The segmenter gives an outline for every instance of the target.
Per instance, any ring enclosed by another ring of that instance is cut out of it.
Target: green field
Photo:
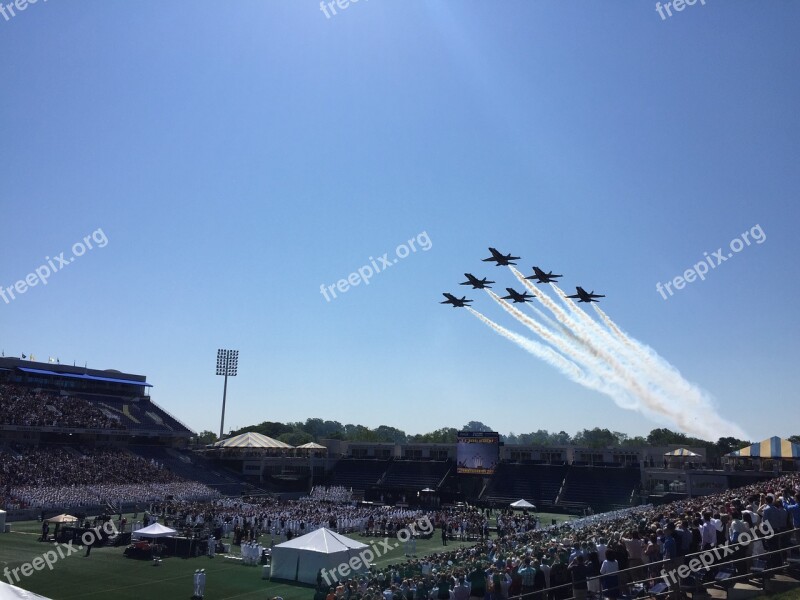
[[[307,600],[313,597],[313,587],[294,584],[277,583],[261,580],[262,568],[245,566],[239,563],[227,561],[219,555],[213,559],[206,557],[188,559],[176,558],[165,558],[159,567],[153,566],[151,561],[127,559],[123,555],[124,547],[94,548],[90,557],[84,558],[84,551],[77,552],[56,562],[52,571],[45,569],[23,578],[15,585],[57,600],[102,599],[189,599],[192,594],[192,575],[197,568],[204,568],[207,573],[206,597],[210,600],[270,598],[280,596],[287,600]],[[41,556],[54,545],[39,542],[40,523],[34,521],[12,523],[12,533],[0,535],[0,568],[12,569]],[[419,541],[417,545],[418,556],[444,550],[438,532],[432,539]],[[403,560],[402,548],[398,548],[379,558],[375,564],[382,566]],[[777,600],[800,600],[800,590],[792,590],[771,597]],[[539,513],[543,524],[550,524],[552,518],[562,522],[570,518],[563,515]],[[371,544],[379,540],[354,535],[355,539]],[[450,541],[447,548],[466,546],[471,544]],[[238,548],[234,547],[233,552],[238,554]]]
[[[51,571],[44,569],[13,583],[23,588],[57,600],[100,599],[112,598],[122,600],[148,598],[158,599],[190,598],[193,590],[192,575],[197,568],[205,568],[207,573],[206,598],[214,600],[282,597],[286,600],[305,600],[313,598],[313,588],[294,584],[282,584],[261,580],[262,568],[245,566],[237,562],[227,561],[222,557],[167,558],[157,567],[150,561],[128,559],[123,556],[124,547],[93,548],[90,556],[86,558],[83,551],[58,560]],[[32,560],[52,548],[54,544],[39,542],[40,523],[33,521],[11,523],[12,533],[0,535],[0,568],[12,569]],[[438,532],[432,539],[419,541],[417,545],[418,556],[444,550]],[[402,547],[385,554],[375,561],[379,567],[403,560]],[[553,518],[563,521],[569,517],[539,513],[543,523],[549,524]],[[369,544],[378,540],[354,535],[355,539]],[[447,549],[471,544],[450,541]],[[232,552],[238,555],[238,547],[233,547]]]

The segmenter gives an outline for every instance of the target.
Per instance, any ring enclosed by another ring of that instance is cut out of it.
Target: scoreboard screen
[[[459,432],[457,440],[457,474],[492,475],[499,460],[499,434],[495,432]]]

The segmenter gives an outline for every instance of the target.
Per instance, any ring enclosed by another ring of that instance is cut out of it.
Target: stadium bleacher
[[[356,492],[361,492],[362,496],[364,491],[376,485],[385,473],[389,464],[389,460],[369,459],[362,459],[344,458],[336,463],[331,474],[330,480],[337,485],[347,488],[351,488]]]
[[[427,488],[436,489],[453,466],[453,461],[428,461],[406,460],[392,460],[382,481],[382,485],[389,487],[403,487],[420,489]]]
[[[641,475],[638,467],[584,466],[577,466],[573,464],[567,471],[564,486],[558,502],[563,506],[590,506],[595,512],[599,512],[629,506],[631,499],[631,495],[640,482]]]
[[[511,463],[500,463],[496,470],[482,499],[492,502],[506,504],[521,499],[525,499],[535,504],[540,508],[554,506],[568,469],[566,465],[529,464]]]

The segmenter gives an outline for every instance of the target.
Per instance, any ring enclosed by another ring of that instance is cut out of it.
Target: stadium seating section
[[[46,427],[109,429],[134,434],[145,431],[181,434],[191,434],[189,429],[148,398],[126,398],[85,394],[66,396],[53,392],[11,384],[1,384],[0,389],[0,423],[8,425]]]

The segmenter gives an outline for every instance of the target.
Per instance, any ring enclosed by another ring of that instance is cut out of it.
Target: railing
[[[778,545],[775,549],[765,551],[755,555],[722,560],[726,556],[746,549],[751,542],[725,544],[673,559],[666,559],[650,563],[646,563],[605,575],[593,576],[586,579],[587,588],[599,588],[600,592],[583,589],[580,594],[575,594],[574,582],[549,587],[509,597],[508,600],[543,600],[547,598],[557,598],[561,600],[582,600],[586,598],[603,598],[607,596],[625,598],[664,598],[669,596],[676,600],[682,598],[688,592],[693,594],[716,585],[729,586],[741,580],[760,578],[764,589],[769,575],[800,566],[800,556],[791,556],[791,552],[800,553],[800,545],[791,539],[794,534],[800,535],[800,529],[792,529],[774,535],[755,537],[752,541],[769,541],[769,546]],[[739,569],[734,566],[743,562],[746,572],[738,574]],[[643,571],[651,573],[643,579],[636,579]],[[616,584],[609,585],[608,577],[616,578]],[[713,580],[706,581],[706,576],[715,572]],[[776,557],[765,561],[764,557]],[[752,531],[759,529],[753,526]]]

